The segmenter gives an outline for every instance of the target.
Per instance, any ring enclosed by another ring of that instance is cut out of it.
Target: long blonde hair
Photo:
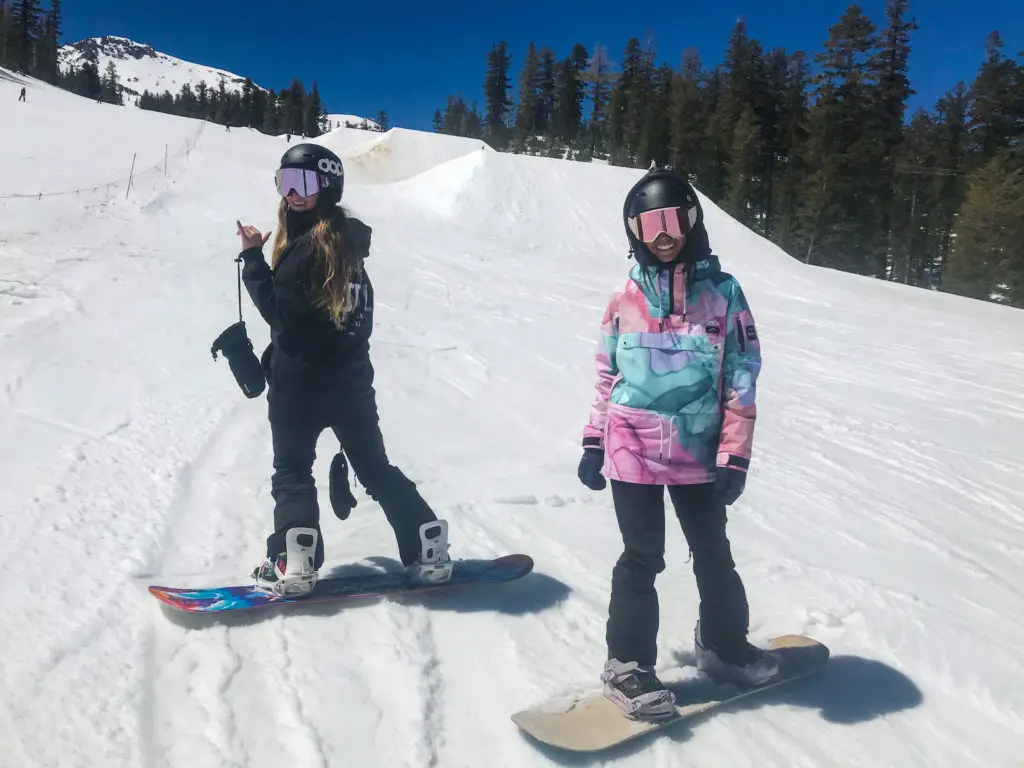
[[[362,259],[352,255],[344,239],[346,214],[339,205],[331,205],[325,209],[317,206],[318,219],[310,232],[314,258],[313,268],[310,275],[313,284],[306,286],[312,305],[326,311],[335,326],[340,328],[343,316],[354,307],[356,297],[351,285],[355,283],[361,271]],[[282,198],[279,205],[277,228],[272,254],[272,267],[276,269],[282,254],[289,243],[287,229],[288,202]]]

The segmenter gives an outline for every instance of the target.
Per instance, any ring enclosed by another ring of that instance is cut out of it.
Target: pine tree
[[[60,78],[58,54],[61,18],[61,0],[51,0],[52,8],[43,15],[38,38],[36,42],[34,56],[34,69],[39,78],[51,84],[59,84]]]
[[[809,262],[865,274],[876,274],[878,255],[884,255],[885,243],[878,228],[877,179],[879,152],[869,127],[872,107],[871,55],[875,44],[875,27],[857,6],[853,4],[831,29],[824,51],[815,57],[822,69],[816,79],[816,103],[811,115],[812,135],[809,141],[812,156],[819,158],[819,166],[809,181],[812,186],[802,214],[803,234],[808,249],[806,258]],[[819,250],[822,258],[814,258]]]
[[[607,138],[606,134],[610,92],[615,78],[610,72],[611,63],[606,46],[597,44],[588,64],[585,76],[591,107],[589,120],[586,131],[589,142],[588,159],[598,155],[605,156],[607,151]]]
[[[243,119],[242,124],[249,126],[259,125],[254,115],[254,107],[256,88],[254,83],[250,78],[246,77],[242,85],[241,102],[241,107],[243,115]]]
[[[693,178],[698,187],[704,185],[701,159],[705,154],[707,145],[701,140],[706,132],[705,124],[707,117],[701,89],[701,64],[697,50],[691,47],[686,50],[681,59],[680,70],[673,78],[668,116],[670,124],[670,137],[668,147],[669,163],[680,172]]]
[[[908,75],[908,62],[910,50],[910,33],[918,28],[916,21],[904,19],[910,0],[886,0],[887,26],[881,38],[881,44],[872,64],[878,84],[874,92],[871,129],[874,133],[872,141],[878,161],[875,195],[877,199],[879,235],[887,245],[884,252],[874,253],[874,271],[876,277],[883,277],[891,272],[889,261],[893,248],[890,218],[894,195],[896,153],[903,136],[904,117],[907,99],[913,94]]]
[[[740,115],[732,135],[732,144],[730,148],[731,170],[728,187],[729,191],[727,210],[740,222],[749,227],[755,227],[758,211],[751,203],[758,180],[756,176],[759,161],[760,137],[760,127],[752,106],[748,104]]]
[[[105,103],[123,105],[122,89],[118,77],[116,67],[112,60],[108,62],[102,81],[102,98]]]
[[[12,58],[12,63],[17,70],[25,74],[36,74],[34,58],[37,42],[40,32],[40,10],[38,0],[14,0],[12,18],[12,25],[14,54]]]
[[[555,108],[555,55],[552,49],[543,46],[539,52],[537,87],[536,116],[534,122],[534,130],[539,134],[547,134],[549,130],[549,124]]]
[[[282,92],[281,105],[285,131],[297,135],[306,136],[304,119],[305,89],[301,81],[294,77],[291,86]]]
[[[986,57],[971,88],[970,133],[972,138],[973,168],[988,162],[1002,149],[1019,140],[1024,127],[1024,108],[1019,95],[1019,68],[1014,61],[1005,57],[1002,52],[1004,45],[998,32],[992,31],[986,41]]]
[[[627,42],[620,67],[620,73],[610,97],[608,127],[608,134],[611,146],[611,159],[612,163],[633,165],[637,164],[637,154],[645,121],[644,102],[649,89],[649,58],[642,49],[638,38],[632,36]]]
[[[475,100],[471,106],[467,106],[462,96],[450,96],[442,117],[441,133],[458,136],[477,138],[483,137],[484,128],[483,122],[477,110],[477,106]]]
[[[937,125],[932,115],[924,110],[917,110],[904,132],[895,165],[893,197],[890,206],[890,225],[892,237],[891,256],[892,261],[890,279],[909,284],[920,285],[926,282],[930,258],[928,254],[937,248],[938,238],[934,231],[935,185],[933,175],[936,171]]]
[[[378,125],[381,132],[387,132],[390,128],[390,122],[386,111],[380,110],[377,114],[375,121]]]
[[[539,58],[534,43],[530,41],[524,63],[521,69],[518,84],[518,97],[515,118],[515,124],[517,131],[517,141],[521,149],[525,144],[526,137],[534,135],[536,131],[536,122],[538,115]]]
[[[672,85],[675,74],[670,66],[666,64],[651,70],[648,86],[648,94],[643,107],[644,122],[637,151],[637,163],[645,168],[653,161],[662,164],[667,163],[670,152],[672,121],[670,116],[672,103]]]
[[[277,96],[272,90],[266,99],[262,120],[262,132],[269,135],[278,135],[282,132],[281,127],[281,119],[279,103]]]
[[[483,86],[486,106],[485,117],[485,135],[490,143],[497,149],[504,149],[508,143],[507,121],[512,105],[509,95],[510,81],[508,74],[511,58],[507,51],[507,43],[502,41],[493,46],[487,57],[488,66]]]
[[[13,68],[13,64],[12,31],[13,27],[12,12],[11,6],[8,0],[0,0],[0,66],[9,68]]]
[[[729,123],[722,107],[724,96],[724,78],[721,67],[715,67],[703,77],[704,102],[707,118],[704,124],[706,133],[701,137],[703,149],[697,173],[702,182],[701,189],[714,200],[722,200],[727,192],[728,155],[730,148],[730,138],[735,125]]]
[[[315,137],[323,134],[326,124],[326,114],[318,88],[318,82],[314,80],[312,89],[301,98],[302,109],[301,130],[306,137]]]
[[[440,109],[436,109],[434,115],[432,123],[433,130],[436,132],[441,132],[444,125],[443,117]]]
[[[926,267],[928,280],[921,283],[929,287],[940,279],[943,267],[951,255],[956,214],[964,199],[966,192],[966,174],[968,155],[968,120],[969,98],[967,86],[961,81],[941,98],[936,106],[935,151],[935,165],[941,171],[932,177],[935,185],[933,217],[935,231],[938,239],[935,256]]]
[[[734,126],[740,118],[745,108],[749,105],[755,112],[754,117],[759,123],[763,121],[761,106],[764,94],[765,77],[762,48],[758,41],[750,38],[747,34],[745,19],[741,17],[737,22],[730,37],[723,70],[724,82],[724,91],[721,108],[728,123]]]
[[[99,71],[96,49],[92,49],[84,55],[82,65],[79,70],[79,88],[78,93],[86,98],[93,99],[101,99],[104,93],[102,80]]]
[[[586,86],[583,77],[589,58],[586,48],[581,43],[576,43],[568,57],[559,66],[556,79],[555,102],[554,112],[549,133],[551,137],[571,147],[577,144],[582,131],[582,117]]]
[[[943,275],[942,290],[987,301],[993,297],[1015,306],[1024,307],[1024,260],[1021,255],[1024,234],[1024,167],[1007,152],[1001,152],[985,164],[971,179],[956,229],[955,245]]]
[[[779,107],[776,143],[767,147],[769,165],[767,175],[769,188],[766,215],[766,233],[773,241],[789,252],[795,252],[797,248],[795,235],[797,214],[807,189],[806,181],[817,162],[808,152],[809,129],[808,125],[809,109],[807,91],[810,76],[807,54],[800,51],[786,56],[785,86]]]
[[[214,107],[213,122],[218,124],[227,126],[231,124],[230,117],[230,103],[225,85],[224,80],[220,78],[218,85]]]

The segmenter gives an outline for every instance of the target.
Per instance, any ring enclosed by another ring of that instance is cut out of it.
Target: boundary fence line
[[[171,153],[169,149],[169,144],[165,143],[164,159],[146,168],[136,172],[135,165],[138,153],[133,153],[129,175],[110,182],[69,190],[46,192],[24,193],[8,193],[0,194],[0,200],[27,199],[40,199],[60,196],[77,195],[111,189],[126,183],[125,197],[127,198],[133,184],[137,178],[160,172],[166,177],[171,160],[176,160],[182,157],[189,158],[191,150],[195,148],[206,127],[207,122],[203,121],[193,134],[187,138],[185,142]]]

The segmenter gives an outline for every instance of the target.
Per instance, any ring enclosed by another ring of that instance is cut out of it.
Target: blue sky
[[[596,0],[561,4],[537,0],[457,2],[450,0],[404,0],[303,3],[257,0],[65,0],[63,42],[107,34],[128,37],[174,56],[250,76],[260,85],[278,90],[298,76],[309,88],[315,78],[329,111],[371,116],[384,108],[395,125],[428,130],[435,109],[444,106],[448,94],[461,91],[468,100],[481,99],[487,52],[495,41],[507,40],[512,58],[513,84],[530,41],[551,47],[563,59],[578,40],[592,52],[595,43],[603,43],[616,63],[629,37],[653,31],[659,60],[677,66],[684,48],[696,46],[705,65],[720,62],[737,17],[746,17],[749,34],[760,40],[766,49],[777,46],[814,53],[822,49],[830,25],[842,17],[847,0],[715,0],[708,2],[633,3],[628,0]],[[916,92],[909,105],[929,107],[960,79],[970,83],[983,57],[986,34],[999,29],[1009,56],[1024,50],[1024,3],[1020,0],[911,0],[910,12],[920,26],[912,38],[911,79]],[[876,24],[884,24],[884,0],[865,0],[860,5]]]

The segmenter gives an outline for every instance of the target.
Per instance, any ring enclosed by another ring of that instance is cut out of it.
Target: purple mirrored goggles
[[[323,189],[329,186],[330,180],[326,175],[314,171],[297,168],[284,168],[276,170],[275,179],[277,190],[282,197],[286,197],[293,192],[302,197],[309,197],[318,193]]]

